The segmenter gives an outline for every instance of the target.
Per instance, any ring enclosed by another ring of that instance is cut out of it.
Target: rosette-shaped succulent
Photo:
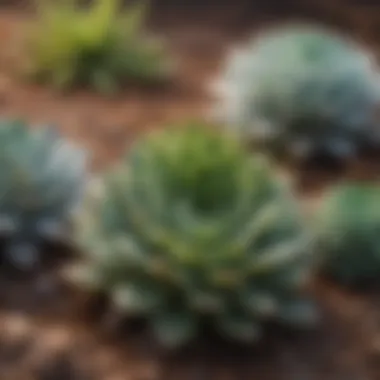
[[[324,199],[318,216],[319,248],[322,260],[322,268],[325,273],[343,283],[355,285],[356,284],[367,283],[380,278],[380,185],[364,183],[351,183],[341,185],[333,189]]]
[[[375,127],[376,108],[379,103],[380,88],[378,75],[372,66],[371,57],[365,51],[343,35],[336,34],[321,28],[309,26],[287,26],[263,34],[243,48],[232,54],[227,61],[225,70],[214,86],[220,99],[216,110],[220,118],[243,137],[269,151],[302,161],[321,156],[342,160],[352,158],[363,147],[377,147],[380,142],[380,133]]]
[[[16,266],[22,268],[31,266],[39,260],[39,250],[44,243],[64,242],[68,239],[70,215],[81,200],[81,196],[83,192],[85,176],[85,155],[62,139],[54,129],[48,128],[36,128],[32,130],[25,123],[18,121],[2,121],[0,125],[0,236],[3,240],[5,256]]]
[[[301,219],[298,208],[284,184],[275,178],[267,163],[258,157],[252,157],[234,139],[217,134],[203,126],[192,124],[153,133],[137,143],[119,166],[106,175],[96,191],[96,196],[89,197],[78,223],[85,253],[84,262],[75,267],[71,275],[83,285],[109,295],[113,305],[128,317],[145,317],[160,343],[176,348],[194,338],[201,325],[210,323],[215,329],[230,338],[247,342],[254,341],[260,336],[263,322],[303,323],[312,322],[315,316],[302,286],[311,269],[310,238]]]

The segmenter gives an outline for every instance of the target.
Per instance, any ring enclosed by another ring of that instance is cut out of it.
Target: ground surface
[[[298,335],[279,335],[277,340],[270,339],[256,350],[245,350],[202,342],[191,351],[172,356],[164,355],[149,338],[139,333],[121,335],[117,338],[109,332],[101,330],[81,312],[82,300],[72,291],[61,287],[54,272],[45,271],[34,279],[0,278],[0,379],[14,380],[238,380],[380,380],[380,298],[375,295],[362,295],[338,289],[335,285],[319,282],[313,286],[313,290],[321,304],[324,315],[322,323],[315,332]],[[151,26],[167,39],[169,49],[177,60],[179,70],[171,86],[153,91],[130,89],[117,99],[107,100],[95,95],[83,92],[69,95],[58,95],[46,89],[23,83],[12,74],[15,46],[28,16],[20,7],[3,8],[0,12],[0,110],[2,114],[22,116],[34,122],[59,122],[62,130],[68,137],[86,146],[93,154],[94,168],[101,168],[111,163],[139,134],[168,122],[203,116],[211,101],[207,95],[207,84],[217,71],[226,50],[243,37],[247,31],[296,16],[298,11],[288,6],[281,10],[279,0],[275,12],[269,0],[261,5],[250,0],[228,1],[183,2],[163,0],[154,3]],[[345,28],[376,47],[380,9],[347,2],[343,7],[332,2],[305,1],[300,13]],[[307,176],[308,189],[317,192],[328,182],[315,174]],[[354,171],[357,175],[376,174],[379,170],[376,161],[358,166]]]

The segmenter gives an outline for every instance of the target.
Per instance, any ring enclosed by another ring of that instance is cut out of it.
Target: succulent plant
[[[287,186],[273,174],[267,161],[258,156],[253,157],[240,146],[236,139],[220,135],[200,123],[190,123],[183,126],[153,133],[135,144],[123,162],[92,187],[78,222],[79,240],[84,252],[84,260],[69,273],[81,285],[109,295],[112,305],[127,316],[145,319],[160,342],[171,347],[177,347],[194,338],[201,325],[210,323],[226,337],[247,342],[254,341],[260,336],[263,322],[293,323],[297,326],[314,320],[313,306],[302,288],[312,266],[310,236],[303,223],[302,218]]]
[[[318,27],[299,25],[292,25],[265,33],[238,50],[229,57],[225,70],[214,86],[220,100],[216,110],[220,118],[243,137],[276,154],[284,154],[296,159],[305,160],[321,155],[345,160],[354,156],[362,146],[380,146],[380,132],[375,128],[376,108],[379,103],[380,88],[378,75],[372,66],[371,56],[352,41],[344,36]]]
[[[325,196],[317,218],[319,248],[322,260],[322,268],[325,273],[343,283],[354,285],[372,281],[380,277],[380,244],[379,240],[380,228],[380,185],[371,183],[345,183],[335,188]]]
[[[15,266],[23,269],[28,268],[38,261],[41,244],[49,242],[63,242],[68,238],[69,228],[68,224],[70,215],[76,208],[83,194],[85,174],[85,158],[82,152],[71,146],[60,137],[54,128],[40,128],[30,129],[27,124],[21,121],[1,121],[0,126],[0,236],[3,240],[5,257],[11,261]]]
[[[169,64],[162,45],[158,40],[146,37],[143,28],[146,11],[145,1],[122,10],[120,0],[96,0],[85,7],[77,0],[39,0],[38,17],[30,34],[27,46],[28,50],[27,71],[33,79],[51,84],[59,90],[66,90],[75,87],[90,87],[104,94],[113,94],[121,89],[122,85],[133,83],[141,84],[156,83],[166,79],[169,72]]]

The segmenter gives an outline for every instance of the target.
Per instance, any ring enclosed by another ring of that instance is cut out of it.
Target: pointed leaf
[[[252,264],[251,273],[261,273],[272,270],[272,268],[280,267],[288,264],[295,260],[302,259],[312,251],[307,248],[311,247],[313,240],[311,237],[302,235],[301,238],[299,237],[288,242],[281,242],[263,252],[261,252],[259,256],[254,258]]]
[[[275,202],[268,203],[263,206],[257,212],[253,214],[251,219],[237,237],[235,244],[243,249],[253,242],[259,237],[270,229],[279,217],[283,212],[281,206],[278,202],[274,201]]]

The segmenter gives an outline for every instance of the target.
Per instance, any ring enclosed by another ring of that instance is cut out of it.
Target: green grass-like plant
[[[152,133],[138,142],[121,163],[104,177],[85,203],[84,211],[78,221],[79,240],[85,254],[83,263],[75,267],[71,274],[80,284],[108,295],[116,308],[127,316],[145,318],[160,342],[171,347],[178,347],[196,336],[203,322],[208,323],[226,337],[245,342],[254,342],[260,337],[263,327],[262,323],[273,321],[299,327],[314,320],[315,314],[302,288],[312,266],[310,238],[296,204],[289,190],[274,174],[266,160],[245,151],[237,141],[228,136],[220,135],[200,124],[196,123]]]
[[[114,94],[128,83],[145,84],[159,82],[168,76],[168,61],[161,43],[144,35],[143,26],[146,10],[145,3],[139,3],[124,10],[120,7],[119,0],[96,0],[85,8],[79,6],[77,0],[39,0],[38,13],[29,37],[27,45],[29,58],[28,63],[28,73],[37,80],[50,83],[56,88],[63,90],[75,87],[89,87],[106,94]]]

